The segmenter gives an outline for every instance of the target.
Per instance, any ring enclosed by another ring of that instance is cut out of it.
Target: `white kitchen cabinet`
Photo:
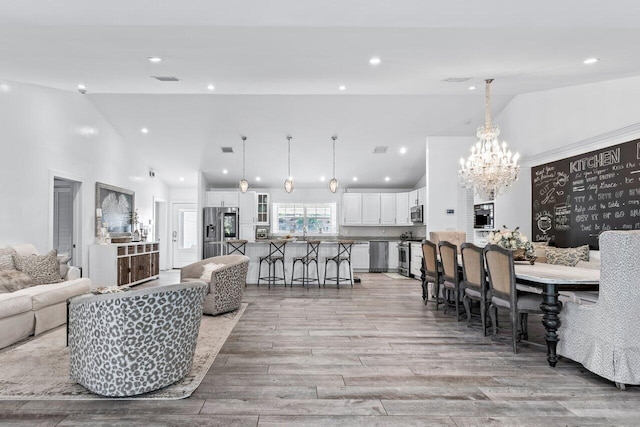
[[[269,193],[257,193],[256,218],[257,219],[256,224],[259,225],[269,225]]]
[[[409,208],[416,206],[418,203],[418,190],[413,190],[409,192],[409,202],[408,204]]]
[[[417,190],[417,201],[418,201],[417,205],[424,205],[427,203],[426,198],[426,187],[423,187]]]
[[[206,191],[206,207],[239,207],[239,199],[237,191]]]
[[[395,225],[412,225],[412,222],[410,221],[409,192],[396,193],[396,213],[395,211],[396,220]]]
[[[421,280],[422,271],[421,271],[423,255],[422,250],[422,243],[411,243],[410,246],[411,247],[410,252],[410,273],[415,279]]]
[[[356,271],[369,271],[369,242],[361,242],[353,245],[351,255],[352,270]]]
[[[344,193],[342,200],[342,216],[343,218],[342,225],[362,225],[362,193]]]
[[[380,225],[396,225],[396,193],[380,193]]]
[[[239,225],[248,224],[255,225],[257,221],[256,215],[257,199],[257,193],[253,191],[248,191],[244,194],[239,194]]]
[[[389,250],[388,267],[390,271],[397,271],[399,263],[398,254],[398,242],[394,242],[393,241],[389,242]]]
[[[362,193],[362,225],[379,225],[381,222],[381,207],[380,203],[381,197],[380,193]]]

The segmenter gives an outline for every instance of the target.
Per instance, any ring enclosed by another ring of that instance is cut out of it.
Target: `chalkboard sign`
[[[621,144],[565,159],[533,167],[531,172],[532,186],[532,238],[536,241],[551,241],[561,247],[572,247],[587,244],[593,249],[599,249],[598,235],[605,230],[623,230],[640,229],[640,139]]]

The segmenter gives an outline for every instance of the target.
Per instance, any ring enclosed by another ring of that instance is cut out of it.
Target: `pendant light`
[[[245,146],[247,137],[246,136],[242,136],[243,146],[243,167],[242,178],[239,182],[239,188],[241,192],[241,193],[245,194],[247,191],[249,187],[249,183],[248,182],[245,178]]]
[[[288,144],[288,171],[287,178],[284,183],[284,188],[287,193],[292,193],[294,190],[294,184],[291,176],[290,167],[290,158],[291,160],[290,151],[290,143],[292,138],[289,134],[289,136],[287,136]]]
[[[335,171],[335,144],[337,137],[335,134],[333,137],[332,135],[333,145],[333,177],[330,181],[329,184],[329,188],[332,193],[336,193],[338,189],[338,180],[334,177],[336,176]]]

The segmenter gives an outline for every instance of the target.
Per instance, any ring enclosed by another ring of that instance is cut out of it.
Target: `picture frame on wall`
[[[135,211],[135,192],[130,190],[99,182],[96,182],[96,229],[104,228],[111,238],[131,238],[133,230],[133,214]]]

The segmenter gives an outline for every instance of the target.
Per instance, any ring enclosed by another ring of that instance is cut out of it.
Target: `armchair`
[[[224,255],[210,258],[191,264],[181,269],[181,282],[196,281],[203,281],[209,284],[207,293],[204,300],[203,313],[211,315],[215,315],[224,313],[238,309],[241,304],[249,263],[249,257],[242,255]],[[212,272],[210,280],[203,279],[201,278],[204,268],[208,264],[223,265]]]
[[[69,304],[70,377],[94,393],[111,397],[133,396],[159,389],[179,381],[191,370],[202,316],[202,304],[207,285],[203,283],[185,283],[174,285],[149,288],[120,293],[95,295],[87,294],[72,298]]]
[[[640,264],[637,259],[640,252],[640,231],[608,231],[600,234],[601,268],[599,295],[595,305],[580,305],[570,302],[566,303],[560,314],[561,326],[558,331],[559,339],[557,350],[558,354],[576,361],[592,372],[615,383],[618,388],[624,389],[625,384],[640,384],[640,331],[637,327],[640,322]]]

